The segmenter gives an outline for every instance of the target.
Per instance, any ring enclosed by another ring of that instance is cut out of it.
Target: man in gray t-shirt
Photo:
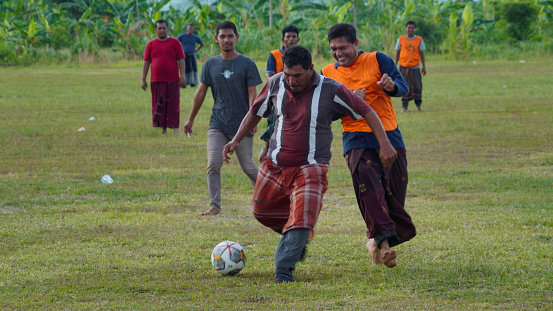
[[[193,105],[188,121],[184,124],[184,132],[189,136],[193,134],[192,127],[196,116],[204,101],[208,88],[211,88],[214,103],[208,131],[207,144],[208,167],[207,171],[208,187],[210,199],[210,208],[201,215],[214,215],[221,212],[221,177],[220,172],[223,162],[222,152],[224,145],[231,141],[238,129],[241,121],[247,113],[257,94],[256,86],[262,83],[257,67],[251,59],[235,51],[235,44],[239,37],[234,22],[224,21],[217,25],[215,39],[220,44],[221,54],[207,60],[203,66],[200,84],[194,96]],[[254,187],[257,175],[257,168],[253,160],[253,136],[250,135],[243,140],[239,147],[235,150],[239,164]]]

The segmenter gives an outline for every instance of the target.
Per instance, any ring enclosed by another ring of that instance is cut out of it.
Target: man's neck
[[[163,39],[158,37],[157,39],[160,41],[165,41],[169,39],[170,37],[171,36],[167,36],[164,38]]]
[[[234,50],[230,52],[226,52],[222,51],[221,53],[221,57],[226,60],[234,59],[235,58],[239,56],[240,54]]]
[[[415,38],[416,36],[414,33],[412,36],[406,35],[406,38],[411,39]]]

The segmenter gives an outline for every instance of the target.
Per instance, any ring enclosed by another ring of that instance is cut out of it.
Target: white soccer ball
[[[211,261],[214,269],[218,272],[224,275],[234,275],[238,273],[245,267],[246,257],[245,250],[239,243],[231,241],[225,241],[220,243],[213,249],[211,257]]]

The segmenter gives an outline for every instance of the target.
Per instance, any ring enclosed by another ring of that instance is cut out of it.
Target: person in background
[[[189,23],[186,29],[186,33],[181,34],[177,38],[181,44],[185,54],[185,77],[188,85],[195,87],[198,83],[198,74],[197,59],[196,54],[204,45],[203,41],[198,36],[194,34],[194,27],[195,27],[193,23]],[[200,45],[197,47],[195,46]]]
[[[416,24],[412,21],[408,21],[406,24],[406,35],[398,38],[395,49],[396,50],[395,61],[396,65],[399,64],[400,71],[409,86],[409,93],[402,97],[402,112],[407,112],[409,101],[414,99],[414,101],[418,111],[422,111],[421,107],[422,103],[422,81],[420,64],[422,64],[422,74],[426,75],[425,56],[424,51],[426,48],[424,41],[421,36],[415,36]]]
[[[168,36],[168,29],[167,22],[163,19],[156,21],[155,30],[157,37],[147,43],[144,54],[144,60],[142,70],[141,86],[143,90],[147,90],[147,84],[146,80],[150,66],[152,67],[150,80],[151,84],[153,126],[162,128],[165,134],[168,127],[174,129],[175,134],[180,135],[179,127],[180,119],[180,88],[186,85],[184,60],[185,56],[181,45],[178,40],[172,37]]]
[[[222,150],[225,144],[232,140],[240,125],[240,121],[247,113],[257,94],[256,86],[262,83],[256,64],[250,58],[240,54],[235,49],[235,45],[239,38],[235,24],[229,21],[225,21],[218,24],[216,28],[215,40],[220,47],[222,53],[209,59],[204,63],[202,70],[201,81],[194,96],[192,109],[188,120],[184,126],[184,131],[189,137],[193,132],[194,120],[205,99],[208,90],[210,87],[214,101],[207,136],[207,154],[208,160],[207,177],[210,202],[210,207],[201,215],[215,215],[221,213],[221,169],[223,162]],[[247,136],[236,150],[240,166],[254,187],[258,171],[253,159],[253,135],[255,131]]]

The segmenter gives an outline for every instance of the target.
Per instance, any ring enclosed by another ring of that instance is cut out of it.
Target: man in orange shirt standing
[[[416,230],[410,216],[404,208],[408,180],[407,163],[405,146],[392,105],[391,96],[398,97],[407,94],[408,86],[390,57],[380,52],[365,53],[358,49],[359,40],[357,39],[355,26],[341,22],[331,27],[328,33],[330,51],[337,62],[326,66],[322,70],[322,74],[341,83],[364,100],[366,104],[374,109],[382,123],[387,137],[397,152],[397,158],[391,166],[386,166],[380,159],[381,147],[373,131],[368,126],[345,115],[342,118],[343,133],[342,138],[344,155],[351,174],[358,205],[366,224],[368,241],[366,245],[375,264],[383,264],[391,268],[396,266],[396,252],[393,247],[409,240],[416,235]]]
[[[414,21],[408,21],[406,24],[406,29],[407,35],[398,38],[395,49],[396,48],[395,63],[400,65],[400,72],[408,83],[409,87],[409,93],[401,98],[403,107],[402,112],[407,112],[409,100],[415,99],[414,100],[418,110],[421,111],[422,97],[422,81],[420,63],[422,63],[422,75],[426,74],[424,49],[426,49],[424,41],[421,36],[415,36],[416,25]]]

